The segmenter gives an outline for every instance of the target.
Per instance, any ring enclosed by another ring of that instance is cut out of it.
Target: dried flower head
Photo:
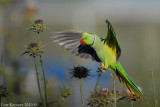
[[[71,89],[66,87],[67,88],[62,89],[61,92],[61,96],[65,98],[66,98],[70,95],[71,91]]]
[[[112,107],[114,102],[114,95],[113,91],[107,91],[109,90],[105,88],[98,91],[99,92],[92,93],[88,101],[89,101],[88,104],[89,105],[93,107],[107,107],[105,106],[110,107]],[[116,97],[118,102],[119,98],[122,98],[119,96],[121,96],[119,91],[116,91]]]
[[[42,51],[41,51],[39,46],[38,43],[33,43],[35,42],[28,44],[26,51],[23,53],[22,52],[22,56],[24,54],[28,54],[29,56],[33,56],[34,57],[38,56],[42,53],[44,52]]]
[[[123,90],[122,98],[120,100],[132,101],[136,101],[141,98],[140,97],[140,96],[129,91],[130,90],[125,90],[124,92]]]
[[[72,71],[69,73],[73,75],[71,76],[74,77],[78,79],[85,78],[93,75],[90,74],[90,70],[83,66],[76,66],[78,67],[73,67],[75,68],[69,70]]]
[[[43,20],[40,19],[36,20],[35,19],[34,23],[31,28],[28,29],[38,33],[43,32],[45,29],[46,31],[46,28],[44,24],[43,25]]]
[[[43,107],[43,105],[44,107],[43,102],[39,102],[38,107]]]
[[[8,93],[7,91],[7,87],[4,85],[0,85],[0,98],[5,97],[7,97]]]
[[[38,46],[38,44],[36,43],[30,43],[28,46],[28,48],[37,48]]]
[[[37,24],[43,24],[43,20],[39,19],[37,20],[35,20],[34,23]]]
[[[7,87],[4,85],[0,85],[0,90],[4,90],[3,91],[7,90]]]

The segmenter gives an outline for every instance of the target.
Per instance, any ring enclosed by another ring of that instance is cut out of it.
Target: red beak
[[[86,45],[86,44],[83,39],[82,41],[81,39],[80,43],[82,46]]]

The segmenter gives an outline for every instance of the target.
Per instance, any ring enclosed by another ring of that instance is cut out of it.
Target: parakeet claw
[[[102,67],[103,68],[98,68],[98,70],[102,72],[106,72],[106,69]]]
[[[102,72],[106,72],[106,68],[105,70],[104,65],[103,63],[100,63],[98,70]]]

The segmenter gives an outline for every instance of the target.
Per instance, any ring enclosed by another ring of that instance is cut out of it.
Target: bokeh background
[[[81,59],[73,55],[59,46],[51,42],[50,36],[50,32],[56,30],[73,30],[91,32],[105,38],[107,34],[107,26],[104,20],[108,19],[112,24],[115,30],[121,46],[122,52],[120,59],[120,61],[127,73],[137,85],[141,87],[145,96],[152,105],[154,103],[152,91],[151,70],[154,71],[156,95],[157,101],[160,100],[160,87],[159,83],[160,79],[160,41],[160,13],[159,15],[160,7],[160,1],[156,0],[152,1],[148,0],[122,0],[120,1],[100,0],[31,0],[0,0],[0,84],[6,84],[10,96],[3,100],[5,102],[13,102],[17,103],[32,102],[38,102],[40,99],[37,86],[34,64],[32,58],[24,56],[19,56],[25,51],[25,45],[36,40],[36,33],[26,30],[32,25],[36,19],[43,19],[48,29],[44,32],[40,34],[40,40],[42,44],[49,44],[44,49],[43,59],[47,80],[47,84],[49,100],[53,101],[60,98],[59,91],[64,87],[70,87],[72,91],[70,96],[63,103],[53,104],[52,106],[75,107],[81,107],[79,88],[79,81],[72,78],[67,72],[75,66],[82,65],[89,68],[94,76],[82,81],[83,85],[84,98],[86,103],[89,96],[93,90],[97,77],[97,69],[99,64],[90,60]],[[112,77],[110,75],[112,71],[108,71],[103,74],[100,80],[99,89],[106,88],[112,91],[113,87]],[[119,90],[125,90],[116,77],[116,88]],[[130,106],[130,104],[125,102],[118,102],[119,107]],[[134,103],[136,107],[146,106],[142,101]]]

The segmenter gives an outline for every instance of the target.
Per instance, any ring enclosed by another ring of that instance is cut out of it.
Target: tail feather
[[[143,94],[138,88],[136,85],[126,73],[121,64],[119,63],[121,62],[117,62],[116,73],[116,74],[118,77],[123,86],[126,86],[131,92],[136,94],[140,96],[147,104],[148,105],[149,105],[148,101],[147,101],[143,95]]]

